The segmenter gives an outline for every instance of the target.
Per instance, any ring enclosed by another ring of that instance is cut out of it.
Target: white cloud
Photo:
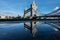
[[[5,10],[1,10],[0,13],[0,15],[12,16],[18,16],[18,14],[21,15],[19,12],[11,11]]]
[[[60,7],[56,7],[56,8],[53,9],[55,10],[60,9],[58,8]]]

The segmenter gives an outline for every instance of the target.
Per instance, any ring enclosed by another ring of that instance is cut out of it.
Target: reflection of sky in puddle
[[[0,28],[7,28],[17,26],[20,24],[21,26],[21,23],[7,23],[3,22],[5,23],[0,23]]]
[[[4,39],[5,40],[5,39],[9,39],[10,38],[10,39],[13,39],[13,37],[19,36],[19,35],[23,35],[23,32],[25,32],[23,31],[23,26],[22,25],[24,25],[22,23],[20,24],[20,23],[13,23],[13,24],[3,24],[4,26],[2,26],[4,28],[0,29],[0,39]],[[20,33],[20,32],[22,32]],[[11,36],[13,36],[11,37]],[[8,26],[7,25],[8,25]],[[7,26],[7,27],[6,27]],[[20,34],[19,33],[20,33]],[[22,34],[21,33],[22,33]]]
[[[17,39],[22,40],[33,40],[31,39],[35,40],[47,40],[48,39],[49,40],[54,39],[55,40],[56,37],[55,36],[60,37],[59,35],[60,33],[60,31],[55,31],[51,25],[46,24],[42,22],[38,22],[36,23],[37,25],[37,29],[38,33],[36,34],[35,38],[33,38],[31,33],[30,30],[27,30],[27,32],[24,28],[24,22],[20,23],[0,23],[0,28],[3,28],[1,29],[0,30],[0,39],[5,40],[19,40]],[[29,24],[29,26],[30,26],[30,25]],[[46,38],[47,39],[45,39],[45,38]]]

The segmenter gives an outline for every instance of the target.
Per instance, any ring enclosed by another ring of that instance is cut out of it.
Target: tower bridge
[[[60,15],[54,15],[55,14],[57,13],[57,11],[55,11],[49,14],[47,14],[43,16],[38,16],[36,15],[37,14],[37,4],[35,3],[35,1],[30,5],[30,8],[27,9],[27,8],[24,10],[24,19],[28,18],[27,19],[60,19]],[[28,15],[30,11],[30,15]],[[53,14],[53,15],[50,15],[50,14]],[[59,9],[58,9],[59,10]],[[55,12],[56,12],[56,13]]]

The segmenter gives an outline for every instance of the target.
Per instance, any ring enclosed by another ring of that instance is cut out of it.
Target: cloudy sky
[[[40,16],[40,12],[41,13],[45,14],[50,12],[53,11],[54,8],[56,7],[60,7],[60,0],[0,0],[0,15],[8,15],[17,16],[18,14],[22,16],[23,16],[24,12],[25,7],[26,8],[29,8],[31,3],[34,1],[36,1],[38,8],[38,13]]]

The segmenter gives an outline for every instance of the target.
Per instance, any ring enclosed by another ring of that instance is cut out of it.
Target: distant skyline
[[[43,13],[44,14],[46,14],[52,11],[54,11],[52,10],[56,7],[60,7],[60,0],[0,0],[0,15],[8,15],[17,16],[19,14],[21,16],[25,15],[24,14],[24,10],[25,8],[29,8],[32,2],[35,1],[37,4],[38,8],[37,12],[38,10],[38,14],[36,15],[39,15]]]

